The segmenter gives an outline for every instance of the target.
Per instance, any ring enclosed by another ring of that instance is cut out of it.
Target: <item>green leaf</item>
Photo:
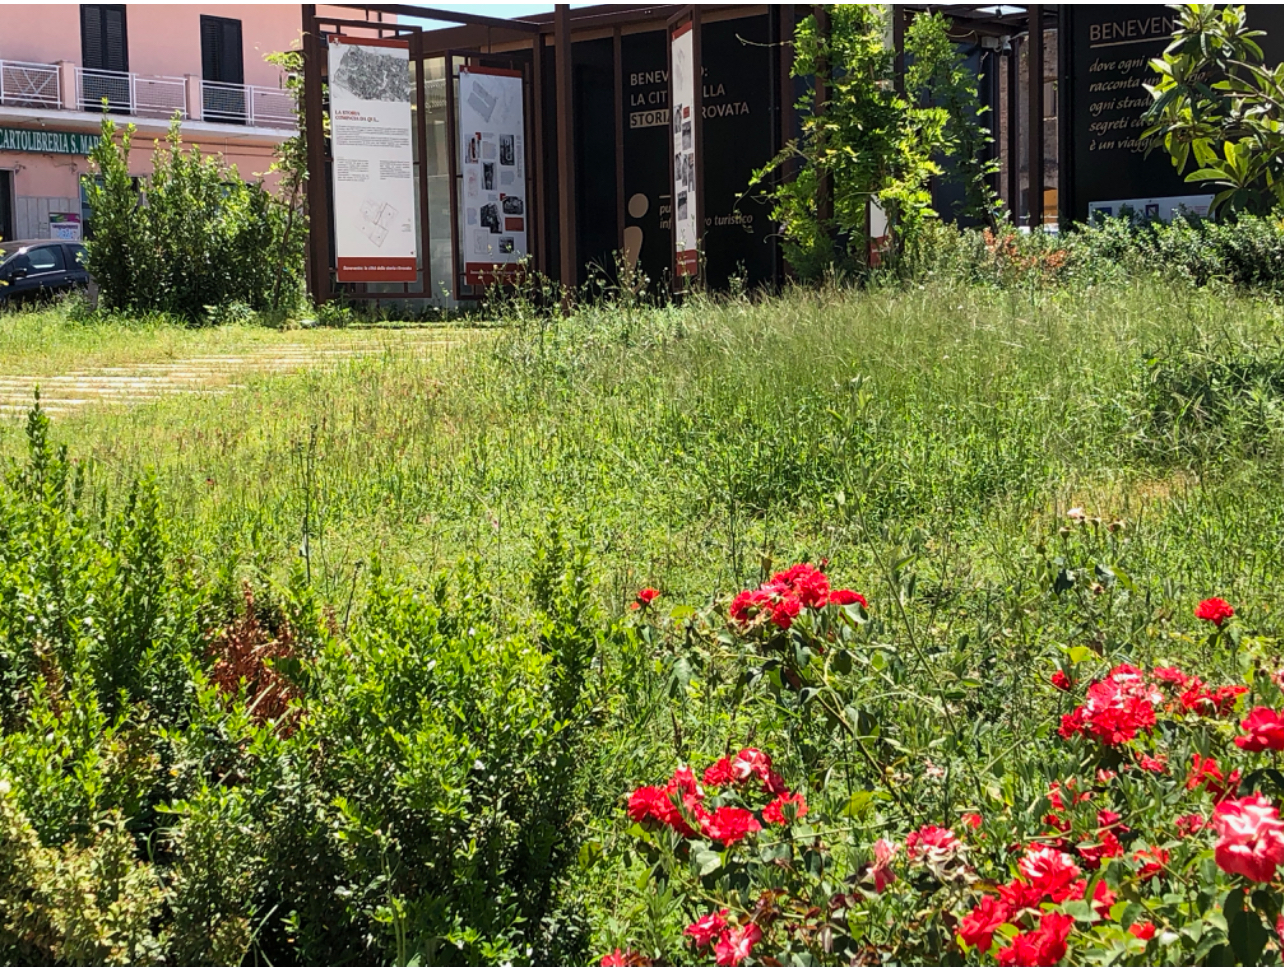
[[[703,847],[695,851],[692,856],[693,863],[700,877],[704,877],[716,871],[722,864],[722,859],[720,854],[707,847]]]

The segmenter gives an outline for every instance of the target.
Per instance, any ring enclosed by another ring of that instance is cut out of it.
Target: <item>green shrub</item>
[[[155,149],[152,177],[137,186],[128,173],[133,130],[128,126],[117,141],[114,121],[104,116],[101,138],[89,156],[98,179],[86,178],[87,197],[92,211],[92,234],[87,244],[90,270],[100,288],[100,301],[104,309],[167,313],[195,323],[224,319],[233,306],[256,312],[296,299],[301,289],[300,232],[287,227],[292,219],[260,182],[247,183],[218,156],[202,157],[197,149],[184,150],[177,118],[172,124],[166,142]]]

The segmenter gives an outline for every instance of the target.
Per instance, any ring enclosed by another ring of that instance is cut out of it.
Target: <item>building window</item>
[[[86,70],[120,72],[128,72],[128,60],[125,7],[121,5],[81,5],[82,53],[82,65]]]
[[[203,97],[203,116],[205,120],[241,124],[245,123],[245,100],[242,49],[242,33],[241,20],[202,15],[200,21],[202,57]]]
[[[129,114],[132,108],[131,91],[128,75],[128,50],[125,7],[121,5],[81,5],[82,73],[81,103],[86,109],[97,110],[105,100],[110,111]]]

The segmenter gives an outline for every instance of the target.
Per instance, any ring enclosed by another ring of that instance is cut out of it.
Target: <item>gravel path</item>
[[[312,345],[298,338],[237,353],[200,355],[164,361],[82,369],[51,375],[0,375],[0,415],[27,413],[38,386],[43,408],[51,413],[62,413],[93,405],[132,405],[174,394],[225,394],[244,388],[243,378],[254,375],[295,373],[306,370],[329,369],[353,358],[380,354],[388,350],[429,354],[461,342],[461,333],[438,329],[408,330],[389,332],[372,331],[343,342]]]

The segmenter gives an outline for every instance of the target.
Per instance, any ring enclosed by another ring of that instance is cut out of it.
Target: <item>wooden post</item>
[[[905,56],[904,52],[905,32],[905,15],[902,5],[890,5],[890,15],[892,19],[892,35],[894,55],[893,68],[895,90],[900,94],[904,94],[905,88]]]
[[[573,83],[569,4],[556,4],[555,11],[557,133],[557,146],[559,182],[560,281],[565,290],[573,290],[578,284],[576,199],[575,195],[576,181],[574,148]]]
[[[1029,39],[1030,49],[1028,57],[1029,79],[1029,128],[1028,132],[1029,204],[1029,224],[1032,230],[1042,226],[1044,213],[1043,191],[1044,187],[1044,37],[1042,17],[1042,5],[1029,5]]]
[[[1019,128],[1019,58],[1020,52],[1019,41],[1012,41],[1007,57],[1007,109],[1005,118],[1008,164],[1008,200],[1010,217],[1013,226],[1019,225],[1021,209],[1019,191],[1020,187]]]
[[[548,248],[546,205],[547,198],[546,187],[545,160],[544,40],[542,33],[536,32],[532,37],[533,79],[533,105],[532,118],[534,129],[534,164],[527,170],[533,185],[532,206],[528,222],[528,237],[533,240],[535,253],[534,261],[536,270],[546,274],[550,272],[552,261]]]
[[[326,178],[324,132],[324,112],[322,100],[322,60],[324,53],[317,30],[315,4],[302,6],[304,85],[304,135],[308,157],[309,176],[307,180],[306,200],[308,219],[308,275],[314,304],[319,307],[330,299],[330,263],[329,242],[330,220]]]
[[[427,130],[427,100],[424,73],[426,63],[422,31],[416,31],[411,38],[411,54],[415,64],[415,95],[416,99],[415,120],[416,152],[418,156],[417,184],[420,213],[420,229],[419,242],[422,277],[420,292],[430,298],[432,294],[431,265],[431,243],[429,201]]]

